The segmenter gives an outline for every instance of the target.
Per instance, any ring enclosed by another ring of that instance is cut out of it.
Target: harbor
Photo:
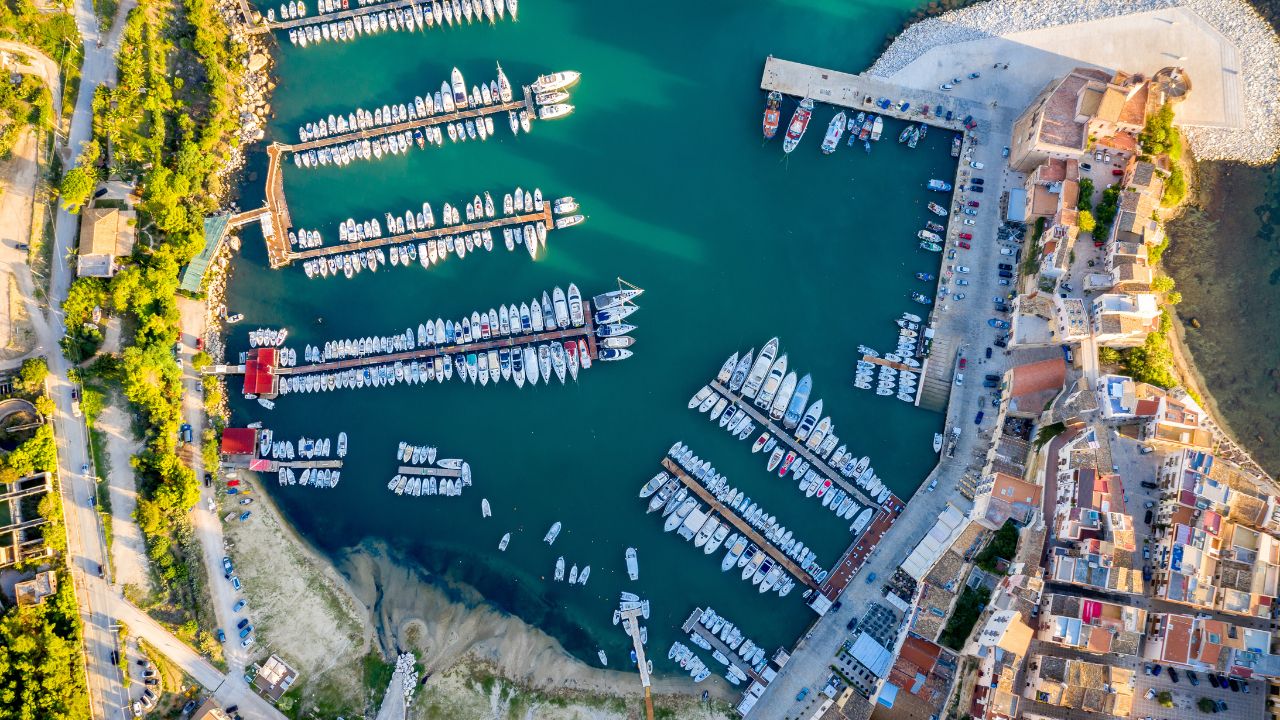
[[[344,7],[334,2],[330,8],[321,1],[322,10],[317,15],[305,15],[306,7],[302,4],[302,15],[297,12],[298,3],[294,2],[280,5],[281,13],[278,20],[274,8],[268,9],[266,16],[255,12],[242,0],[240,9],[246,18],[258,18],[248,29],[249,34],[261,34],[276,31],[288,31],[291,43],[305,47],[309,44],[325,41],[348,41],[356,39],[359,35],[400,30],[412,32],[455,25],[471,24],[474,19],[469,7],[466,14],[459,12],[456,17],[449,3],[410,0],[392,0],[388,2],[359,3],[354,7]],[[492,24],[504,18],[507,13],[496,10],[506,5],[502,0],[488,4],[489,12],[476,11],[474,21]],[[514,4],[509,8],[512,22],[516,20],[518,5]]]

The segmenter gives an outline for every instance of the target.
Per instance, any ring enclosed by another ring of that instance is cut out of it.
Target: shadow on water
[[[618,275],[644,287],[635,358],[612,366],[602,363],[569,386],[389,388],[284,397],[272,413],[233,396],[236,423],[262,419],[286,437],[349,434],[352,446],[339,487],[328,491],[270,487],[291,520],[326,552],[337,553],[368,536],[381,537],[433,573],[473,586],[498,606],[544,628],[580,657],[592,658],[596,647],[624,657],[626,640],[609,623],[619,589],[635,590],[654,600],[651,648],[666,648],[694,604],[713,604],[768,647],[789,645],[812,619],[797,590],[782,601],[718,573],[718,562],[668,533],[635,495],[670,444],[681,438],[809,543],[829,565],[848,542],[848,525],[796,498],[795,485],[762,472],[763,460],[684,405],[727,356],[779,336],[794,368],[809,373],[850,450],[872,456],[882,478],[903,497],[909,495],[934,463],[928,446],[940,417],[850,387],[854,349],[859,342],[889,348],[897,336],[891,320],[912,305],[913,271],[938,271],[938,256],[917,251],[914,233],[926,220],[924,182],[954,175],[949,134],[935,130],[915,152],[893,143],[901,126],[891,122],[872,155],[848,146],[825,158],[817,149],[833,110],[821,106],[799,151],[784,159],[777,141],[761,146],[759,73],[766,53],[857,70],[906,9],[817,3],[753,8],[722,2],[693,6],[671,3],[614,9],[554,2],[523,7],[521,23],[381,36],[348,44],[282,51],[273,136],[293,142],[298,122],[361,105],[404,100],[439,84],[455,63],[477,81],[489,75],[497,58],[516,85],[554,68],[583,70],[570,119],[536,123],[530,136],[510,137],[505,118],[495,119],[497,138],[337,169],[285,170],[293,220],[336,242],[336,222],[431,203],[436,210],[488,189],[497,196],[514,185],[577,196],[590,220],[578,228],[550,233],[543,261],[500,249],[430,269],[388,269],[345,279],[307,280],[299,268],[269,271],[257,227],[244,229],[244,248],[229,289],[230,309],[249,318],[228,339],[233,354],[246,347],[244,331],[262,325],[287,326],[294,348],[338,338],[397,333],[424,320],[527,299],[572,280],[588,295],[608,289]],[[461,498],[399,498],[386,490],[398,440],[439,446],[442,456],[467,458],[477,481]],[[589,587],[548,582],[557,555],[592,568]],[[641,580],[629,583],[621,560],[628,545],[640,549]],[[260,204],[260,183],[246,182],[242,206]],[[565,529],[553,548],[540,539],[556,519]],[[494,518],[480,519],[480,497],[493,503]],[[514,535],[505,555],[495,550],[503,531]],[[249,165],[263,177],[262,152]],[[850,60],[849,47],[868,50]]]

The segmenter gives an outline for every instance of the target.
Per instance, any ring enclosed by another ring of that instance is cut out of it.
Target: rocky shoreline
[[[1189,127],[1182,129],[1192,151],[1200,160],[1232,160],[1254,165],[1271,162],[1280,150],[1280,44],[1264,19],[1244,0],[1089,0],[1079,3],[1066,3],[1049,0],[990,0],[916,23],[903,31],[868,70],[867,75],[888,78],[932,48],[995,36],[1105,19],[1130,14],[1179,7],[1191,8],[1238,47],[1242,58],[1246,121],[1243,129]]]

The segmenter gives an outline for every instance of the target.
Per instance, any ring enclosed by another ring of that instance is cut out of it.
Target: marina
[[[259,22],[249,27],[250,34],[260,34],[280,30],[288,31],[305,30],[300,37],[294,32],[289,32],[292,43],[304,47],[311,43],[330,40],[345,41],[355,39],[358,35],[400,30],[412,31],[444,26],[474,22],[472,13],[458,13],[456,17],[448,2],[420,2],[416,0],[394,0],[390,2],[359,3],[353,8],[344,2],[333,9],[308,16],[304,4],[301,15],[289,12],[291,3],[282,6],[279,21],[273,7],[264,15],[259,15]],[[487,12],[474,14],[474,21],[494,23],[504,18],[506,13],[497,10],[507,5],[503,0],[494,0],[484,7]],[[512,22],[517,19],[518,4],[512,3],[509,8]],[[242,4],[242,11],[248,19],[256,16],[247,5]]]
[[[695,607],[680,628],[684,632],[702,638],[713,651],[719,653],[729,662],[725,664],[737,668],[744,677],[763,686],[768,685],[768,679],[754,668],[756,663],[749,662],[737,654],[735,649],[750,648],[753,652],[758,649],[763,655],[763,649],[754,645],[738,644],[744,642],[742,634],[723,618],[716,617],[710,608]],[[703,623],[704,616],[710,622],[720,624],[723,632],[729,637],[737,637],[733,647]],[[739,679],[729,681],[735,685],[741,683]],[[752,643],[748,638],[744,643]]]

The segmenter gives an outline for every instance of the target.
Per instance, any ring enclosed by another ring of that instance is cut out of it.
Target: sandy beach
[[[385,689],[364,687],[364,660],[370,653],[387,662],[400,652],[415,652],[427,680],[409,709],[409,718],[580,718],[598,720],[639,716],[642,694],[637,673],[595,669],[570,656],[554,638],[485,602],[473,589],[455,584],[439,588],[424,572],[403,561],[381,541],[368,541],[347,551],[336,566],[307,543],[282,518],[268,496],[254,492],[253,514],[247,522],[227,522],[227,536],[259,638],[255,659],[275,652],[299,670],[301,703],[318,707],[366,711],[382,701]],[[728,684],[714,679],[698,687],[686,678],[655,678],[655,704],[677,712],[673,717],[695,719],[723,717],[731,694]],[[221,513],[240,512],[239,496],[223,496]],[[719,700],[709,705],[696,701],[703,688]]]

